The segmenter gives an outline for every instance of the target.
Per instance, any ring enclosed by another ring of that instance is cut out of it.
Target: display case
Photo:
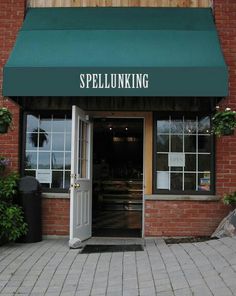
[[[101,182],[101,188],[99,196],[99,203],[103,210],[117,210],[138,211],[142,211],[143,193],[143,180],[108,180]]]

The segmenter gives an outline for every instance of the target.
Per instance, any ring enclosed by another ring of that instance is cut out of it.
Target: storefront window
[[[213,174],[212,170],[213,166],[213,158],[212,151],[213,142],[210,124],[210,116],[197,116],[193,118],[189,118],[182,116],[177,118],[169,115],[168,118],[157,118],[155,122],[155,146],[154,150],[155,154],[154,165],[155,170],[154,179],[155,192],[160,193],[178,194],[182,193],[191,194],[209,194],[213,192]]]
[[[68,189],[70,184],[71,152],[71,119],[65,115],[61,116],[56,116],[52,115],[48,116],[36,115],[27,115],[26,120],[27,123],[26,128],[26,135],[25,152],[24,171],[25,175],[35,176],[40,182],[44,188],[52,188]]]

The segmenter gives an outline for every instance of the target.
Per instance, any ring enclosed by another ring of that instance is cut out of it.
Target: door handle
[[[76,183],[70,186],[73,187],[75,189],[76,189],[80,188],[80,184],[78,183]]]

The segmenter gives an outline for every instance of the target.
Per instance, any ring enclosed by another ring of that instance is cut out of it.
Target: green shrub
[[[236,205],[236,192],[229,194],[225,194],[223,198],[223,203],[226,205]]]
[[[10,173],[9,175],[0,177],[0,199],[1,201],[12,202],[13,200],[13,198],[17,192],[17,183],[19,179],[19,175],[16,173]]]
[[[27,232],[27,224],[24,222],[23,213],[22,209],[17,205],[8,203],[3,201],[0,201],[0,218],[1,216],[0,223],[0,240],[7,241],[14,241]]]
[[[19,179],[19,175],[15,173],[11,173],[6,176],[0,176],[0,241],[5,242],[10,241],[14,241],[23,235],[27,233],[27,225],[24,221],[23,209],[17,205],[13,203],[13,199],[17,192],[17,183]]]

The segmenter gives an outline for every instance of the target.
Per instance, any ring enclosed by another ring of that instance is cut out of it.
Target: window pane
[[[201,152],[210,152],[211,150],[211,137],[209,136],[199,136],[198,139],[198,151]]]
[[[71,172],[67,171],[65,173],[65,188],[69,188],[70,186],[70,173]]]
[[[196,190],[196,174],[186,173],[184,175],[184,186],[185,190]]]
[[[66,136],[66,145],[65,150],[67,151],[71,151],[71,134],[70,133],[66,133],[65,138]]]
[[[198,190],[201,191],[210,191],[211,187],[210,180],[210,174],[204,173],[200,174],[199,173],[198,180]]]
[[[183,121],[182,119],[178,120],[173,119],[172,121],[171,119],[171,133],[174,134],[182,134],[183,132]]]
[[[157,138],[157,151],[160,152],[169,152],[169,136],[167,135],[158,135]]]
[[[158,120],[157,123],[157,132],[158,134],[163,133],[169,133],[169,127],[170,125],[169,120]]]
[[[64,151],[64,133],[54,133],[56,134],[52,134],[52,150],[57,151]]]
[[[182,135],[174,135],[176,136],[171,136],[171,152],[183,152],[183,139]]]
[[[196,169],[196,155],[194,154],[185,154],[185,171],[195,171]]]
[[[199,153],[198,160],[199,171],[210,171],[211,158],[210,155],[200,155]]]
[[[199,118],[198,131],[199,134],[210,134],[210,117],[208,116],[203,117]]]
[[[36,172],[35,170],[25,170],[24,175],[26,176],[30,176],[35,177],[36,175],[35,171]]]
[[[50,169],[50,153],[45,152],[41,152],[39,153],[38,168],[41,169]]]
[[[26,150],[36,150],[38,145],[38,134],[36,133],[27,133],[26,138]]]
[[[53,171],[52,174],[52,187],[55,188],[63,188],[63,172],[59,171]]]
[[[66,170],[70,170],[71,168],[71,153],[65,153],[65,168]]]
[[[171,173],[171,190],[182,190],[183,174],[181,173]]]
[[[64,132],[65,128],[65,119],[63,118],[59,119],[53,118],[52,125],[52,131],[55,132]]]
[[[40,132],[38,135],[39,136],[38,141],[38,146],[40,150],[50,150],[51,144],[51,140],[50,142],[51,135],[45,132],[45,133]]]
[[[185,152],[196,152],[196,136],[186,136],[184,137],[185,141]]]
[[[196,132],[196,120],[185,120],[184,125],[184,133],[187,134],[195,134]]]
[[[169,172],[167,172],[163,171],[165,172],[157,172],[157,189],[169,189]]]
[[[29,132],[33,132],[33,131],[38,129],[38,127],[39,121],[37,117],[33,115],[27,115],[27,131]]]
[[[66,128],[66,132],[71,132],[72,126],[72,120],[71,119],[67,119],[65,124]]]
[[[168,154],[157,154],[157,170],[164,171],[169,170],[168,163]]]
[[[37,167],[37,153],[33,152],[27,152],[25,158],[25,168],[30,169],[36,169]]]
[[[52,155],[51,159],[52,163],[52,169],[63,169],[64,165],[64,153],[57,152],[53,152]]]
[[[51,132],[51,125],[52,121],[51,117],[49,118],[41,118],[40,120],[40,124],[39,122],[40,126],[40,130],[41,129],[45,132]]]

